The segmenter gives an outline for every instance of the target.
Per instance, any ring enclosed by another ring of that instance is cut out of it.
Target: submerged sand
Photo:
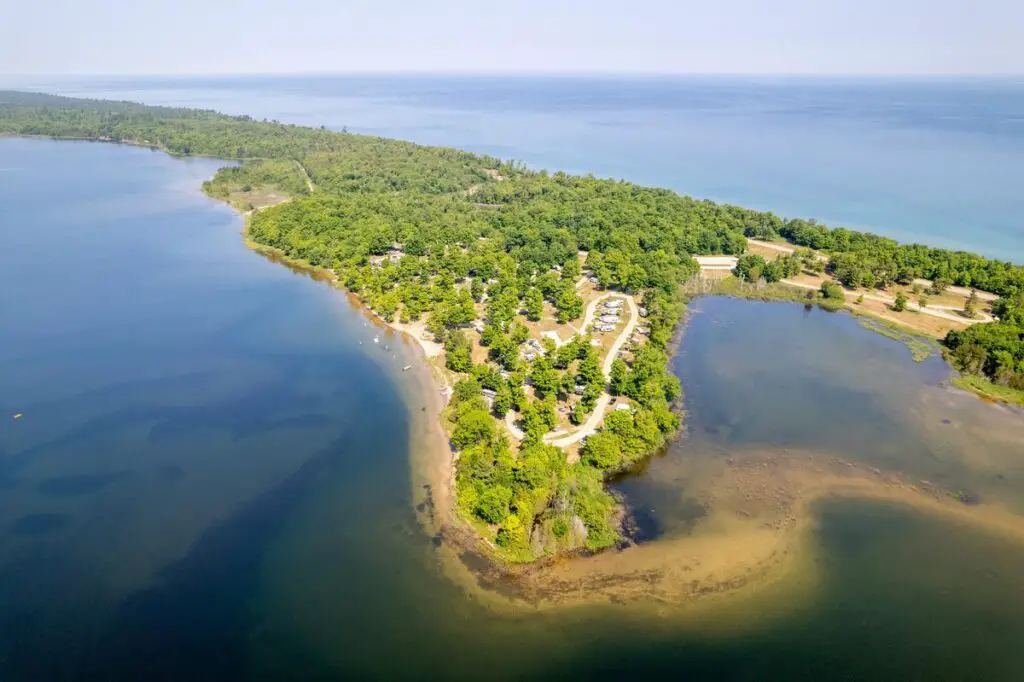
[[[997,501],[964,500],[960,492],[900,473],[888,472],[845,456],[790,448],[749,448],[691,462],[687,476],[706,515],[692,533],[676,534],[591,555],[555,556],[524,565],[506,565],[495,557],[454,509],[454,455],[441,421],[448,394],[447,375],[412,331],[385,323],[352,299],[353,304],[404,340],[409,356],[416,358],[409,373],[410,453],[414,499],[423,528],[434,540],[440,569],[471,597],[499,613],[520,614],[525,612],[608,603],[642,603],[672,612],[720,603],[724,599],[756,595],[782,582],[796,577],[806,598],[819,582],[811,539],[816,523],[813,506],[820,501],[843,498],[896,503],[1024,545],[1024,517]],[[982,448],[961,455],[973,471],[994,472],[1007,462]],[[1017,435],[1016,430],[1004,433],[988,428],[984,440],[1009,445]],[[927,392],[921,409],[927,411],[935,400],[947,400],[946,391]],[[992,427],[1007,416],[994,409],[977,428]],[[936,428],[921,418],[921,428]]]
[[[384,332],[386,342],[398,347],[409,366],[403,384],[410,413],[409,429],[412,499],[423,529],[434,541],[439,569],[473,598],[498,613],[516,614],[559,608],[612,603],[650,604],[666,612],[695,611],[728,599],[759,594],[785,580],[798,577],[802,596],[809,599],[818,580],[810,539],[815,523],[812,506],[820,500],[843,498],[896,502],[1024,545],[1024,518],[999,503],[966,503],[953,491],[837,456],[795,449],[749,449],[707,461],[696,479],[699,501],[708,513],[692,534],[677,534],[592,555],[550,557],[528,565],[505,565],[494,557],[454,509],[454,456],[441,420],[450,390],[446,373],[439,365],[440,345],[424,339],[424,330],[415,325],[387,323],[349,294],[349,302]],[[293,261],[270,249],[257,248],[264,256],[336,286],[334,274]],[[992,462],[971,462],[985,470]]]
[[[701,487],[701,501],[709,513],[693,534],[672,536],[591,556],[561,557],[526,566],[502,566],[474,550],[472,537],[457,527],[448,527],[439,554],[445,572],[471,595],[497,611],[512,613],[586,604],[644,602],[674,610],[714,598],[752,594],[796,574],[807,590],[818,583],[809,539],[815,523],[812,507],[819,500],[848,498],[899,503],[1024,545],[1024,519],[999,504],[967,504],[954,494],[928,482],[914,481],[846,460],[803,451],[751,450],[731,456]]]

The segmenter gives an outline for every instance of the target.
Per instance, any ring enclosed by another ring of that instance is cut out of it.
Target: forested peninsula
[[[604,486],[605,477],[658,450],[679,428],[680,385],[668,369],[669,347],[687,301],[682,286],[700,271],[693,255],[746,254],[749,238],[787,242],[811,250],[769,263],[750,254],[740,260],[739,276],[754,282],[779,280],[803,268],[822,269],[841,284],[881,289],[922,278],[999,294],[992,308],[999,321],[950,331],[945,340],[951,362],[961,370],[1012,388],[1024,388],[1024,268],[970,254],[897,243],[890,239],[693,198],[626,182],[531,170],[518,163],[451,149],[197,110],[0,91],[0,135],[92,140],[146,146],[178,155],[206,155],[240,162],[220,170],[203,188],[247,213],[248,240],[326,271],[384,320],[405,325],[444,350],[440,358],[452,378],[451,399],[443,415],[455,454],[455,509],[503,560],[528,561],[557,552],[611,547],[622,537],[616,501]],[[817,299],[842,300],[843,294],[823,285]]]

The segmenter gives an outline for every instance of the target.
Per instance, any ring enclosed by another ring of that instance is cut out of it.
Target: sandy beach
[[[400,340],[405,364],[410,366],[401,383],[409,405],[411,482],[415,511],[426,534],[433,538],[440,570],[477,601],[498,612],[508,613],[614,602],[640,602],[674,610],[741,596],[763,594],[766,588],[796,578],[808,589],[815,584],[813,553],[808,544],[815,502],[832,498],[851,498],[895,502],[1024,543],[1024,529],[1018,516],[997,505],[965,505],[953,495],[929,483],[909,480],[847,460],[818,453],[794,451],[755,451],[735,453],[701,487],[702,502],[714,511],[706,531],[695,536],[669,537],[590,555],[548,557],[526,565],[506,565],[490,555],[478,536],[458,515],[454,507],[454,456],[441,420],[450,394],[450,377],[440,363],[444,347],[428,338],[425,322],[387,322],[347,291],[346,299],[391,340]],[[251,248],[274,260],[341,289],[334,272],[289,259],[277,251],[246,242]]]
[[[772,585],[799,576],[801,584],[814,585],[813,562],[807,543],[815,502],[842,497],[898,503],[1024,543],[1024,529],[1018,516],[997,505],[965,505],[949,492],[926,482],[912,481],[855,462],[818,453],[794,451],[756,451],[735,453],[701,488],[702,502],[715,512],[708,531],[696,536],[670,537],[587,556],[556,556],[525,565],[506,565],[490,555],[477,534],[457,517],[454,507],[454,456],[440,418],[450,393],[447,373],[438,363],[444,347],[424,337],[425,323],[387,323],[348,292],[346,299],[391,340],[400,340],[405,363],[411,366],[402,383],[410,408],[410,465],[415,510],[425,532],[434,539],[440,569],[473,598],[499,612],[516,613],[522,611],[624,601],[640,601],[674,609],[734,596],[759,594]],[[334,273],[300,264],[260,247],[263,254],[338,287]]]

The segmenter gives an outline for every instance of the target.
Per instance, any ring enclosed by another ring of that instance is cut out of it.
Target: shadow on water
[[[631,541],[637,543],[649,542],[664,537],[668,529],[657,509],[664,498],[677,498],[683,491],[676,486],[659,488],[652,485],[647,475],[649,468],[670,454],[672,442],[650,457],[643,459],[609,479],[609,486],[624,506],[624,532]],[[685,534],[691,533],[699,521],[707,516],[708,511],[705,505],[695,498],[685,496],[680,504],[673,501],[675,529]],[[685,441],[685,432],[673,442],[680,443]]]
[[[131,595],[119,608],[111,627],[96,643],[77,680],[187,680],[195,682],[244,678],[245,646],[252,623],[248,603],[257,590],[260,564],[268,540],[278,532],[291,511],[304,500],[304,494],[344,451],[350,436],[345,434],[306,461],[295,473],[242,508],[234,517],[206,531],[187,556],[163,569],[160,585]]]

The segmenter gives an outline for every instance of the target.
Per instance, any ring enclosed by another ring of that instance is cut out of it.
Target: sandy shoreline
[[[643,605],[667,612],[702,613],[722,600],[761,595],[782,584],[797,584],[801,591],[792,599],[809,598],[818,578],[810,541],[814,524],[813,504],[826,499],[850,498],[891,502],[1024,543],[1024,527],[1019,516],[997,505],[965,505],[943,490],[836,457],[807,452],[755,451],[728,457],[722,471],[701,490],[707,504],[718,511],[708,530],[695,536],[668,537],[590,555],[554,556],[523,565],[508,565],[497,559],[455,509],[454,457],[441,418],[450,394],[449,378],[438,362],[444,347],[424,337],[425,324],[388,323],[346,291],[347,301],[387,335],[402,340],[403,352],[411,358],[403,387],[410,408],[409,451],[413,507],[426,535],[431,538],[438,569],[474,600],[497,613],[512,615],[549,609],[613,603]],[[341,289],[333,272],[297,261],[247,239],[246,245],[265,256]]]
[[[965,505],[943,490],[846,460],[810,452],[760,451],[729,457],[722,473],[703,490],[708,506],[725,509],[711,524],[715,530],[695,537],[669,537],[596,554],[547,557],[526,565],[508,565],[495,558],[454,508],[454,456],[441,420],[450,390],[444,370],[437,363],[442,346],[422,338],[422,325],[386,322],[347,291],[347,301],[387,336],[399,339],[412,360],[405,387],[410,408],[410,467],[414,507],[425,533],[434,539],[438,568],[470,597],[498,613],[517,614],[528,611],[611,603],[645,603],[672,610],[764,593],[766,589],[799,575],[801,584],[815,584],[813,553],[809,543],[813,522],[813,504],[826,499],[847,498],[893,502],[1024,543],[1024,527],[1019,516],[996,505]],[[249,243],[256,251],[338,287],[334,273],[290,260],[274,250]],[[763,509],[753,514],[747,507]]]
[[[793,599],[810,598],[819,578],[812,539],[816,521],[814,505],[825,500],[846,499],[892,503],[1016,543],[1024,544],[1024,527],[1019,516],[998,504],[969,505],[930,483],[910,480],[839,458],[807,452],[751,451],[732,459],[703,492],[711,512],[704,531],[692,535],[672,536],[591,556],[556,557],[521,566],[503,566],[471,551],[468,537],[449,538],[440,549],[445,571],[466,593],[496,612],[511,615],[561,608],[605,604],[629,604],[666,613],[762,595],[785,584]]]
[[[403,355],[408,354],[409,371],[403,374],[403,389],[414,388],[405,394],[410,416],[409,432],[412,496],[414,509],[426,534],[439,539],[443,536],[461,537],[458,533],[450,534],[445,530],[458,525],[454,504],[454,455],[442,423],[442,414],[451,394],[451,387],[445,371],[437,362],[444,349],[441,344],[423,338],[426,328],[425,322],[408,323],[388,322],[361,302],[357,296],[340,285],[334,272],[289,257],[276,249],[245,239],[248,247],[275,262],[305,273],[342,291],[349,305],[383,333],[385,343],[391,342],[393,338],[402,344]],[[419,411],[413,408],[421,401],[425,403]]]

